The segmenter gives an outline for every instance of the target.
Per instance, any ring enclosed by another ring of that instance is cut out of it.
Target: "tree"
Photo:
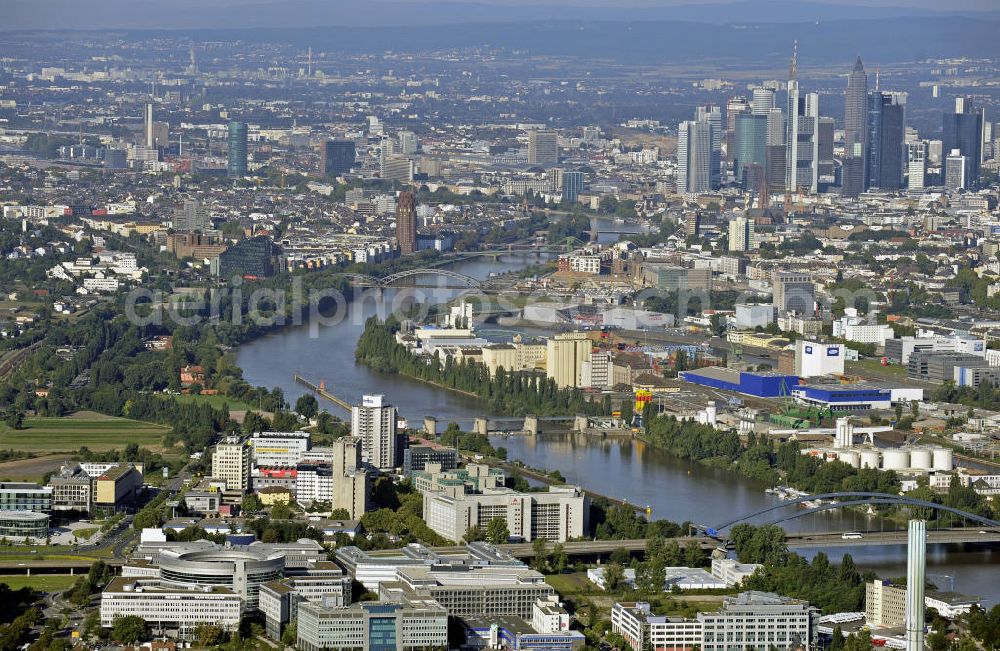
[[[251,514],[259,512],[263,507],[262,503],[256,494],[249,494],[244,496],[241,503],[241,508],[244,513]]]
[[[195,630],[195,639],[199,647],[209,647],[216,646],[225,642],[226,636],[225,632],[221,627],[205,623],[198,626]]]
[[[704,554],[698,543],[694,541],[689,541],[684,548],[684,561],[686,566],[691,567],[698,567],[703,564]]]
[[[623,586],[625,579],[624,568],[621,564],[615,563],[608,563],[604,568],[603,578],[604,580],[604,590],[607,592],[615,592]]]
[[[281,638],[281,642],[285,645],[291,647],[297,642],[297,620],[292,620],[287,626],[283,632]]]
[[[149,635],[149,628],[147,622],[143,618],[132,615],[120,617],[115,619],[112,627],[111,634],[112,639],[123,644],[134,644],[141,641],[145,641]]]
[[[483,541],[487,538],[485,532],[480,525],[473,525],[468,528],[463,537],[463,538],[467,543],[479,541]]]
[[[558,543],[553,547],[550,559],[551,570],[553,573],[560,574],[564,572],[568,565],[568,557],[562,543]]]
[[[535,554],[533,559],[532,566],[539,571],[545,571],[549,563],[549,554],[547,546],[547,540],[543,538],[536,538],[532,543],[532,548]]]
[[[8,427],[14,430],[20,430],[24,428],[24,412],[19,409],[11,408],[5,413],[4,420]]]
[[[485,534],[486,541],[492,544],[505,544],[509,541],[510,535],[506,520],[502,518],[494,518],[488,523]]]
[[[310,420],[318,414],[319,409],[319,405],[316,397],[311,394],[304,394],[297,399],[295,406],[295,411],[308,420]]]

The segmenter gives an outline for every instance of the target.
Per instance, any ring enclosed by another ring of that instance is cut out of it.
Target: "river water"
[[[368,316],[384,317],[398,307],[424,306],[453,299],[461,290],[444,285],[440,287],[361,291],[348,306],[345,317],[333,325],[319,325],[319,320],[273,333],[239,348],[237,361],[248,383],[282,389],[291,404],[306,391],[291,378],[296,373],[315,382],[324,379],[327,389],[350,403],[358,402],[363,393],[382,393],[414,427],[421,427],[423,416],[434,415],[442,427],[452,420],[469,429],[474,418],[486,414],[486,408],[480,401],[397,375],[378,373],[354,362],[354,348]],[[654,517],[713,526],[776,503],[777,498],[764,493],[765,487],[734,473],[676,459],[660,450],[630,439],[603,440],[583,435],[544,433],[534,438],[515,436],[494,439],[494,445],[507,447],[511,459],[520,459],[535,467],[559,470],[570,481],[603,494],[650,506]],[[1000,602],[1000,552],[970,545],[932,545],[928,550],[928,575],[939,587],[982,596],[987,604]],[[860,566],[877,571],[883,578],[905,575],[905,547],[839,547],[825,551],[834,559],[849,551]],[[793,531],[872,530],[894,526],[856,513],[831,512],[793,520],[782,525]],[[479,279],[539,262],[534,255],[512,255],[495,260],[482,258],[458,262],[449,268]],[[347,417],[336,405],[325,404],[332,414]]]

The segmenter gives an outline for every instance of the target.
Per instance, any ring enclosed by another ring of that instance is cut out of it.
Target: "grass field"
[[[185,403],[206,403],[210,405],[214,408],[219,409],[224,405],[228,405],[229,411],[247,411],[254,408],[244,402],[222,395],[201,395],[181,394],[173,396],[178,402]]]
[[[41,592],[61,592],[66,590],[71,587],[81,575],[41,574],[34,574],[29,576],[23,575],[0,575],[0,583],[6,583],[13,591],[24,587],[28,587]]]
[[[576,596],[581,595],[605,595],[604,591],[600,589],[597,585],[588,580],[585,573],[569,573],[571,574],[547,575],[546,580],[559,594],[564,595]]]
[[[0,423],[0,448],[11,448],[28,452],[44,453],[58,451],[76,451],[83,445],[96,452],[122,448],[128,443],[132,442],[151,449],[160,449],[164,435],[170,428],[155,424],[107,416],[90,412],[79,412],[70,416],[57,418],[28,417],[22,430],[13,430]]]
[[[865,374],[877,377],[892,379],[905,379],[907,374],[907,367],[901,365],[895,364],[887,366],[882,366],[879,359],[866,359],[846,363],[845,371],[849,374]]]

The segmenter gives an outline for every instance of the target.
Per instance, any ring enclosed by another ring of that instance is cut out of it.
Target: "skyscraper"
[[[352,436],[359,437],[362,443],[362,459],[373,467],[382,470],[390,470],[396,467],[397,420],[395,407],[385,402],[383,395],[363,395],[362,404],[352,406]]]
[[[814,93],[801,97],[797,76],[797,43],[796,43],[789,69],[787,114],[786,119],[786,153],[785,190],[792,193],[802,189],[812,192],[818,192],[818,95]]]
[[[194,231],[207,231],[211,223],[208,210],[196,199],[190,199],[184,201],[181,207],[174,212],[172,222],[173,230],[187,232]]]
[[[721,147],[723,134],[722,129],[722,117],[719,107],[714,105],[697,107],[696,120],[700,122],[708,122],[711,127],[711,157],[710,161],[711,177],[711,189],[718,189],[721,185]]]
[[[548,130],[530,130],[529,134],[528,159],[529,165],[542,166],[557,165],[559,161],[559,156],[558,137],[556,132]]]
[[[356,152],[355,142],[348,140],[328,140],[324,144],[321,154],[321,172],[325,175],[336,175],[349,173],[355,162]]]
[[[145,146],[152,149],[155,145],[154,127],[153,124],[153,103],[146,103],[144,107],[144,132]]]
[[[750,112],[750,104],[747,98],[743,96],[737,96],[732,98],[727,102],[726,109],[725,151],[727,160],[732,161],[735,157],[735,137],[736,121],[739,115]]]
[[[752,113],[756,115],[767,115],[775,106],[775,93],[773,89],[764,87],[755,87],[753,91],[751,109]]]
[[[231,178],[240,178],[246,176],[248,171],[248,125],[243,122],[231,121],[228,126],[228,156],[227,175]]]
[[[678,128],[678,137],[677,192],[683,194],[695,194],[709,192],[712,187],[712,125],[707,121],[682,121]]]
[[[905,94],[871,91],[868,100],[867,171],[868,187],[874,187],[884,190],[897,190],[901,188],[904,168],[905,102]]]
[[[863,156],[867,131],[867,113],[868,91],[867,76],[862,61],[859,55],[852,71],[848,76],[848,82],[845,97],[845,117],[844,121],[845,133],[845,156]]]
[[[571,170],[563,172],[561,182],[561,187],[562,199],[566,201],[575,202],[584,188],[584,172]]]
[[[943,120],[943,151],[947,154],[957,149],[961,154],[967,158],[966,179],[965,187],[972,187],[978,184],[983,147],[982,145],[984,116],[982,111],[975,109],[970,101],[966,101],[962,98],[957,98],[955,113],[945,114]]]
[[[950,190],[956,190],[968,188],[969,172],[971,164],[968,156],[963,155],[959,149],[953,149],[946,158],[945,165],[945,187]]]
[[[401,192],[397,198],[396,207],[396,235],[401,254],[405,255],[414,253],[416,249],[416,207],[414,195],[410,192]]]
[[[927,149],[926,142],[922,141],[914,141],[906,144],[907,150],[908,189],[912,191],[924,189],[927,164]]]
[[[820,177],[832,177],[834,174],[834,142],[835,122],[833,118],[825,117],[819,117],[818,122],[817,147],[818,151],[818,157],[817,162],[818,168],[817,172]]]
[[[756,164],[766,168],[767,156],[767,134],[768,119],[766,115],[756,115],[748,113],[743,113],[737,116],[735,129],[734,148],[729,154],[734,163],[734,172],[737,182],[745,182],[744,166]]]

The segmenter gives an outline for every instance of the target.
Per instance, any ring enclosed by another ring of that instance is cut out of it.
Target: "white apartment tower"
[[[363,395],[362,405],[355,405],[352,409],[352,435],[361,439],[363,460],[373,467],[382,470],[392,470],[396,465],[397,416],[395,407],[386,403],[383,395]]]
[[[253,449],[249,441],[236,437],[228,437],[216,445],[212,458],[212,477],[226,481],[226,490],[239,490],[245,492],[249,487],[252,464]]]

